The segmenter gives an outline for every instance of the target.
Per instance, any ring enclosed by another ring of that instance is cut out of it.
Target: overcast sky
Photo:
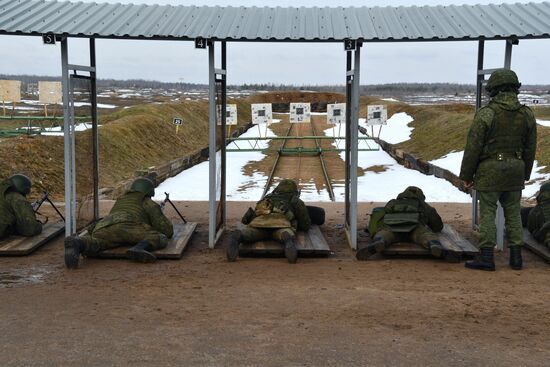
[[[345,77],[345,55],[342,44],[228,43],[228,78],[230,84],[253,83],[332,84],[342,84]],[[399,82],[445,82],[474,83],[477,53],[477,42],[451,42],[367,43],[362,50],[361,84],[373,84]],[[199,83],[207,83],[207,50],[195,50],[191,42],[115,40],[97,40],[98,77],[103,78],[128,79],[132,78]],[[43,45],[40,37],[0,36],[0,73],[15,74],[60,75],[60,54],[59,45],[53,46]],[[518,73],[523,84],[550,84],[550,40],[521,40],[518,46],[514,46],[512,66]],[[389,3],[381,0],[370,1],[289,0],[277,1],[247,0],[196,0],[188,1],[150,0],[118,1],[108,0],[107,2],[166,4],[238,6],[385,6]],[[504,41],[486,42],[486,68],[501,67],[503,63]],[[73,39],[69,44],[70,63],[87,63],[87,41]],[[445,1],[425,0],[418,2],[407,0],[393,0],[391,6],[463,4],[491,3],[491,1]],[[523,1],[492,1],[498,3],[527,2]]]

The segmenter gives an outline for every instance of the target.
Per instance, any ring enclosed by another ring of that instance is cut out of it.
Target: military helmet
[[[296,182],[292,180],[288,179],[283,179],[274,190],[274,192],[281,193],[298,193],[298,188]]]
[[[22,174],[13,174],[9,179],[11,182],[16,191],[25,196],[29,194],[31,190],[32,184],[31,180],[26,176]]]
[[[419,188],[415,186],[408,186],[403,192],[398,195],[398,198],[412,198],[421,200],[425,200],[425,196],[422,190]]]
[[[550,181],[548,181],[541,185],[541,186],[538,194],[536,198],[537,202],[540,203],[541,203],[550,199]]]
[[[130,187],[130,191],[139,192],[141,192],[145,194],[150,197],[154,196],[155,194],[155,188],[153,182],[149,179],[144,177],[140,177],[140,178],[135,179],[132,183]]]
[[[501,87],[506,86],[510,86],[519,89],[521,85],[515,72],[511,70],[507,69],[496,69],[491,75],[489,79],[485,88],[490,93]]]
[[[540,192],[550,192],[550,181],[548,181],[543,184],[542,184],[540,188]]]

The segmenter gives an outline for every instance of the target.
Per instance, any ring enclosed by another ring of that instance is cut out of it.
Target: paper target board
[[[367,114],[367,119],[366,126],[382,125],[386,125],[387,121],[387,109],[385,105],[368,105],[367,108],[368,109]]]
[[[341,124],[345,123],[346,117],[346,105],[345,103],[342,103],[338,104],[327,104],[327,124]]]
[[[21,81],[15,80],[0,80],[0,101],[7,102],[21,102]]]
[[[261,123],[270,124],[273,122],[272,104],[251,104],[252,114],[252,123],[256,125]]]
[[[226,124],[227,126],[232,125],[237,125],[237,105],[235,104],[227,104],[226,107]],[[222,125],[221,120],[221,105],[217,105],[217,125],[220,126]]]
[[[307,123],[311,121],[311,108],[310,103],[290,103],[290,123]]]
[[[39,102],[43,104],[56,104],[62,102],[62,87],[61,82],[57,82],[39,81]]]

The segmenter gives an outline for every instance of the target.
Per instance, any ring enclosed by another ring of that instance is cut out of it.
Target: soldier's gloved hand
[[[255,215],[255,211],[251,208],[248,208],[247,212],[244,215],[241,220],[242,223],[246,225],[248,225],[253,219]]]
[[[463,184],[466,189],[471,189],[473,186],[473,181],[463,181]]]

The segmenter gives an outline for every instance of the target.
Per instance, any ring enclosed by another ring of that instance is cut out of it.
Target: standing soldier
[[[0,183],[0,239],[13,234],[30,237],[42,233],[42,225],[37,219],[31,204],[27,201],[26,196],[30,193],[32,185],[31,181],[27,176],[20,174],[16,174],[1,182]]]
[[[104,250],[125,245],[134,245],[125,253],[130,260],[146,263],[154,262],[157,258],[151,252],[166,247],[173,234],[173,225],[162,212],[160,206],[151,199],[154,195],[154,184],[148,178],[138,178],[132,184],[129,190],[116,201],[109,214],[90,229],[88,234],[81,237],[75,236],[67,237],[65,241],[65,263],[68,268],[76,268],[81,254],[86,255],[95,255]]]
[[[536,149],[536,122],[532,111],[527,107],[519,103],[517,96],[521,84],[513,71],[505,69],[498,69],[491,74],[486,87],[491,99],[488,105],[477,112],[469,131],[460,173],[460,177],[464,182],[465,187],[477,189],[480,202],[480,238],[479,242],[480,254],[476,259],[465,263],[466,268],[490,271],[495,271],[494,256],[494,249],[496,242],[496,230],[495,219],[498,201],[503,208],[510,256],[509,263],[511,268],[517,270],[522,269],[521,249],[523,236],[520,209],[521,192],[524,187],[524,181],[529,180],[534,161]]]
[[[228,261],[235,261],[238,255],[240,242],[249,243],[255,242],[267,239],[274,239],[280,242],[285,246],[284,251],[289,263],[295,263],[297,260],[297,252],[295,240],[297,230],[308,231],[311,225],[311,219],[307,208],[303,201],[299,199],[299,192],[296,184],[293,180],[287,179],[283,179],[271,194],[267,195],[256,204],[255,210],[250,209],[244,216],[242,221],[246,226],[242,230],[238,230],[231,239],[227,252]]]

